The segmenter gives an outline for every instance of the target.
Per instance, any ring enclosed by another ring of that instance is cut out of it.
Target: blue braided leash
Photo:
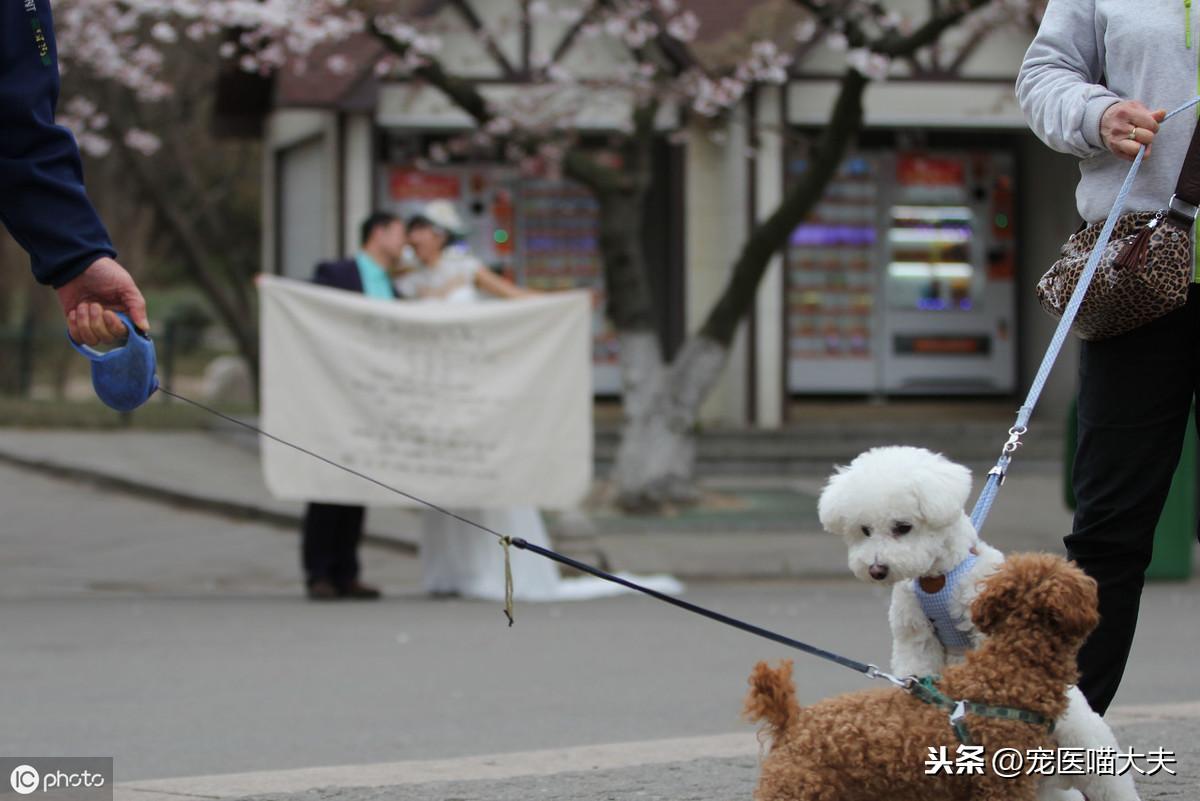
[[[999,489],[1003,483],[1014,453],[1021,444],[1021,438],[1028,430],[1028,423],[1053,366],[1056,361],[1095,273],[1102,254],[1109,241],[1116,222],[1122,211],[1145,154],[1145,145],[1142,145],[1130,168],[1077,285],[1055,331],[1024,403],[1019,409],[1015,425],[1009,429],[1009,437],[996,464],[988,473],[988,478],[971,515],[971,521],[976,531],[980,531],[991,509]],[[1163,122],[1200,102],[1199,96],[1168,113]]]

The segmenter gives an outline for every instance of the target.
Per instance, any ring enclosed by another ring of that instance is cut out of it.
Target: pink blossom
[[[178,40],[178,35],[174,27],[166,22],[159,22],[154,25],[151,30],[151,34],[154,39],[163,43],[173,43]]]
[[[90,132],[85,132],[77,133],[76,139],[81,151],[86,155],[97,158],[101,158],[107,155],[111,149],[111,142],[104,137]]]
[[[797,24],[793,32],[793,37],[797,42],[806,43],[812,40],[816,34],[818,27],[816,21],[810,18],[803,21]]]
[[[161,148],[161,142],[160,138],[152,133],[139,129],[130,129],[126,134],[123,141],[127,146],[143,155],[148,156],[152,155]]]
[[[689,10],[671,19],[667,25],[667,32],[673,37],[685,42],[689,42],[694,40],[700,27],[700,22],[697,16]]]
[[[866,48],[857,48],[847,52],[847,62],[851,67],[864,76],[873,80],[883,80],[887,78],[890,67],[890,59],[885,56],[871,51]]]
[[[347,57],[339,54],[331,56],[325,60],[325,65],[329,72],[335,75],[346,75],[350,70],[350,63]]]

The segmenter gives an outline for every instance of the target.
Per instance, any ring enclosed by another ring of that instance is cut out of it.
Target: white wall
[[[756,301],[755,350],[755,419],[758,426],[777,427],[782,425],[784,417],[783,400],[784,396],[783,375],[785,331],[784,298],[785,284],[782,254],[775,254],[759,287]],[[783,197],[784,187],[781,89],[771,87],[760,91],[756,103],[757,125],[757,142],[755,168],[756,217],[760,222],[776,210]]]
[[[262,213],[263,217],[262,268],[264,272],[275,272],[280,256],[284,257],[283,274],[310,279],[315,260],[336,258],[341,222],[338,217],[339,174],[337,114],[330,111],[284,109],[273,112],[268,118],[264,140]],[[286,164],[283,175],[277,173],[278,164]]]
[[[344,248],[348,253],[359,247],[360,227],[365,218],[374,211],[374,177],[377,166],[374,162],[374,122],[369,114],[347,116],[343,130],[344,141],[343,145],[344,161],[342,169],[343,193],[343,236]]]
[[[744,111],[739,110],[729,127],[720,132],[723,138],[715,142],[709,129],[693,126],[689,132],[686,160],[685,220],[687,265],[685,304],[687,329],[692,332],[701,325],[727,282],[733,261],[745,238],[748,184],[747,141]],[[719,382],[701,408],[700,423],[736,425],[744,423],[748,417],[746,383],[747,379],[746,336],[743,324],[735,340],[727,367]]]

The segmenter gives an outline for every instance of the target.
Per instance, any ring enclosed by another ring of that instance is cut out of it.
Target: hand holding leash
[[[115,259],[104,257],[97,260],[76,277],[56,290],[67,322],[70,336],[75,342],[89,346],[113,343],[125,337],[127,328],[117,319],[117,313],[124,311],[139,329],[148,331],[149,327],[144,298],[129,273]]]
[[[1161,123],[1167,114],[1164,108],[1152,112],[1144,105],[1137,101],[1131,100],[1115,103],[1105,111],[1100,120],[1100,134],[1105,145],[1113,154],[1127,161],[1133,161],[1142,145],[1146,145],[1146,158],[1150,155],[1151,145]]]

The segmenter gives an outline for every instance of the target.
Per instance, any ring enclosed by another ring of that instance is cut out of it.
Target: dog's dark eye
[[[911,532],[913,528],[912,523],[903,522],[899,522],[894,524],[892,531],[893,534],[897,536],[902,536]]]
[[[871,528],[867,526],[862,526],[861,529],[864,536],[869,537],[871,536],[872,532]]]

